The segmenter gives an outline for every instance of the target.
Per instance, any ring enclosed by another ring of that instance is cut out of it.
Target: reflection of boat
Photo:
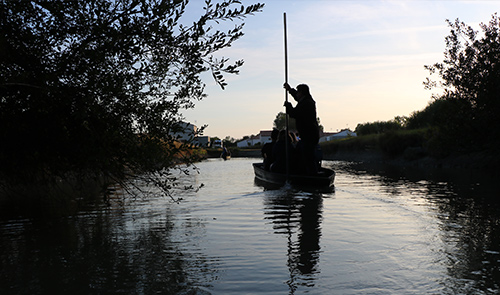
[[[293,186],[302,188],[323,189],[328,189],[333,187],[334,180],[335,176],[335,172],[333,170],[325,168],[321,168],[317,175],[298,175],[292,174],[288,175],[289,183]],[[284,185],[287,181],[287,175],[282,173],[276,173],[264,170],[263,163],[253,163],[255,178],[260,181],[273,185]]]

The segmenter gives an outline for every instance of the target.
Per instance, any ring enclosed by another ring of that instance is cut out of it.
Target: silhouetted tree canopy
[[[439,83],[428,78],[424,83],[427,88],[441,87],[445,92],[433,103],[429,107],[428,113],[432,110],[442,110],[432,120],[439,123],[439,127],[441,131],[441,136],[447,136],[453,144],[470,146],[474,145],[478,148],[484,148],[483,144],[494,141],[498,143],[500,135],[498,127],[500,123],[500,64],[500,18],[495,13],[489,23],[480,23],[481,31],[477,31],[457,19],[455,22],[447,21],[451,29],[450,35],[446,37],[446,48],[444,54],[444,61],[427,67],[431,75],[437,73],[441,79]]]
[[[286,113],[282,112],[279,112],[276,116],[275,120],[273,122],[273,127],[279,130],[284,130],[286,127]],[[295,119],[290,117],[289,116],[288,121],[289,130],[296,130],[296,126]]]
[[[26,180],[63,176],[68,172],[111,176],[119,179],[128,174],[155,173],[174,164],[176,155],[187,147],[175,145],[172,134],[181,130],[182,110],[194,107],[195,101],[205,98],[204,87],[200,74],[210,71],[216,81],[223,89],[226,84],[222,73],[236,74],[243,63],[242,59],[231,63],[226,57],[218,58],[213,54],[230,46],[243,35],[241,19],[262,10],[263,4],[243,6],[238,0],[226,0],[216,4],[206,0],[203,13],[196,21],[183,18],[188,0],[89,0],[71,1],[49,0],[17,1],[1,0],[0,5],[0,109],[0,155],[1,177]],[[240,21],[226,32],[213,28],[223,21]]]
[[[273,122],[273,127],[279,130],[282,130],[286,128],[286,113],[284,112],[279,112]],[[294,118],[288,117],[289,130],[296,130],[296,122]],[[317,119],[321,133],[324,129],[324,128],[320,123],[320,118],[318,117]]]
[[[388,121],[380,121],[365,123],[361,123],[356,126],[355,131],[357,135],[381,134],[384,133],[399,130],[403,128],[403,126],[399,120],[397,119],[402,117],[396,117],[395,119]]]

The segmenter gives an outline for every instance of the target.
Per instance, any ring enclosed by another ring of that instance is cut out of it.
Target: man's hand
[[[287,91],[290,91],[291,88],[289,84],[285,82],[283,86]]]

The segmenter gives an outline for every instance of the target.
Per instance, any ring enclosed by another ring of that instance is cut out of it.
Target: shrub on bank
[[[383,153],[389,156],[393,157],[401,155],[409,148],[423,148],[425,144],[425,129],[419,129],[415,130],[405,130],[395,131],[384,133],[379,136],[379,146]]]
[[[338,152],[356,152],[369,151],[380,152],[388,156],[393,157],[402,156],[408,149],[419,150],[419,151],[426,150],[426,139],[427,129],[419,129],[417,130],[404,130],[392,131],[380,134],[373,134],[362,136],[352,137],[336,140],[329,142],[322,143],[321,146],[324,154],[335,154]]]
[[[363,151],[372,150],[377,148],[377,141],[378,135],[374,134],[362,136],[344,138],[322,143],[320,145],[322,150],[324,154],[334,154],[338,152],[351,151]]]

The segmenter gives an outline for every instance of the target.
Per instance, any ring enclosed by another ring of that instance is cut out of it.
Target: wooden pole
[[[287,113],[286,112],[286,106],[285,109],[285,128],[286,132],[285,139],[285,148],[286,170],[286,175],[287,183],[289,180],[290,169],[289,164],[289,157],[290,157],[288,149],[289,149],[288,145],[289,129],[288,124],[289,126],[289,118]],[[286,13],[285,11],[283,15],[284,25],[284,46],[285,74],[285,83],[288,83],[288,64],[287,41],[287,30]],[[285,103],[288,103],[288,92],[286,88],[285,91]]]

